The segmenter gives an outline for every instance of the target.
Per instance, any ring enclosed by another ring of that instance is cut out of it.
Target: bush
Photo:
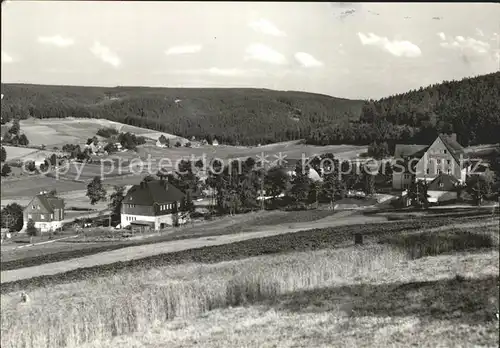
[[[108,138],[114,135],[118,135],[119,133],[117,129],[110,127],[105,127],[107,128],[102,128],[98,130],[96,134],[105,138]]]
[[[8,176],[11,172],[11,170],[10,166],[6,163],[2,166],[1,171],[1,176],[4,177]]]
[[[108,143],[104,148],[105,151],[109,154],[111,154],[117,152],[118,148],[117,147],[114,143]]]
[[[34,172],[36,170],[36,166],[34,161],[27,161],[25,164],[25,170],[29,172]]]
[[[407,251],[412,259],[438,255],[453,252],[457,252],[494,247],[495,243],[491,235],[482,233],[476,233],[457,229],[452,231],[440,232],[424,232],[416,234],[391,236],[380,240],[380,243],[385,244],[385,243],[394,245]]]
[[[29,219],[27,223],[26,232],[28,236],[35,236],[39,235],[39,231],[35,226],[35,222],[31,219]]]

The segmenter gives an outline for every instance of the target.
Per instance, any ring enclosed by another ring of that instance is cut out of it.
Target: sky
[[[1,82],[96,86],[233,87],[249,87],[312,92],[347,98],[380,98],[442,81],[500,71],[500,3],[409,3],[215,2],[25,1],[15,0],[1,3]]]

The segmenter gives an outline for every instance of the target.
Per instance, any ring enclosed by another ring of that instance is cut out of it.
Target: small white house
[[[218,146],[219,145],[219,141],[218,143],[217,139],[214,138],[212,142],[212,146]]]
[[[163,135],[161,135],[156,142],[156,146],[159,147],[168,147],[169,145],[169,140]]]

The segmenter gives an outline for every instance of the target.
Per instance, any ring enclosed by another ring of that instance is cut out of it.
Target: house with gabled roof
[[[468,163],[464,148],[456,141],[456,134],[440,134],[430,146],[422,145],[405,145],[397,144],[395,150],[394,158],[396,163],[393,173],[393,189],[408,189],[411,184],[417,180],[423,180],[430,182],[440,175],[445,174],[451,175],[461,183],[465,183],[466,178],[470,164]]]
[[[169,147],[170,143],[169,139],[164,135],[162,134],[158,139],[156,143],[156,146],[159,147]]]
[[[122,202],[121,211],[121,228],[129,226],[143,230],[158,230],[166,227],[184,223],[184,219],[180,217],[178,213],[185,198],[185,194],[166,180],[154,180],[150,181],[142,181],[139,185],[135,185],[130,188]]]
[[[431,203],[440,203],[448,201],[457,199],[458,193],[456,188],[460,185],[460,181],[455,177],[451,175],[442,173],[432,180],[428,185],[427,189],[428,197],[428,201]]]
[[[25,230],[29,220],[33,220],[36,228],[43,232],[54,231],[61,227],[65,216],[65,207],[64,200],[55,196],[53,196],[44,191],[35,196],[26,207],[23,212],[23,230]]]

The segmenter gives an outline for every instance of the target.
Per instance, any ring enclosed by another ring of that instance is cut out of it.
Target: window
[[[426,174],[430,174],[430,170],[428,167],[426,170]]]
[[[44,214],[41,214],[40,217],[43,221],[45,218]]]
[[[54,218],[54,214],[51,214],[50,217],[52,220]]]
[[[441,181],[439,184],[440,189],[441,188],[445,186],[444,185]]]
[[[36,210],[36,208],[37,210],[36,205],[32,205],[32,209]]]
[[[441,168],[440,170],[439,168],[437,171],[438,174],[441,174],[442,172]]]
[[[447,164],[450,165],[451,161],[449,160],[447,160]]]
[[[442,151],[444,152],[442,153],[447,154],[447,150],[446,149]]]
[[[28,219],[32,219],[32,214],[28,214]]]
[[[437,164],[441,164],[441,160],[439,159],[437,159]]]

